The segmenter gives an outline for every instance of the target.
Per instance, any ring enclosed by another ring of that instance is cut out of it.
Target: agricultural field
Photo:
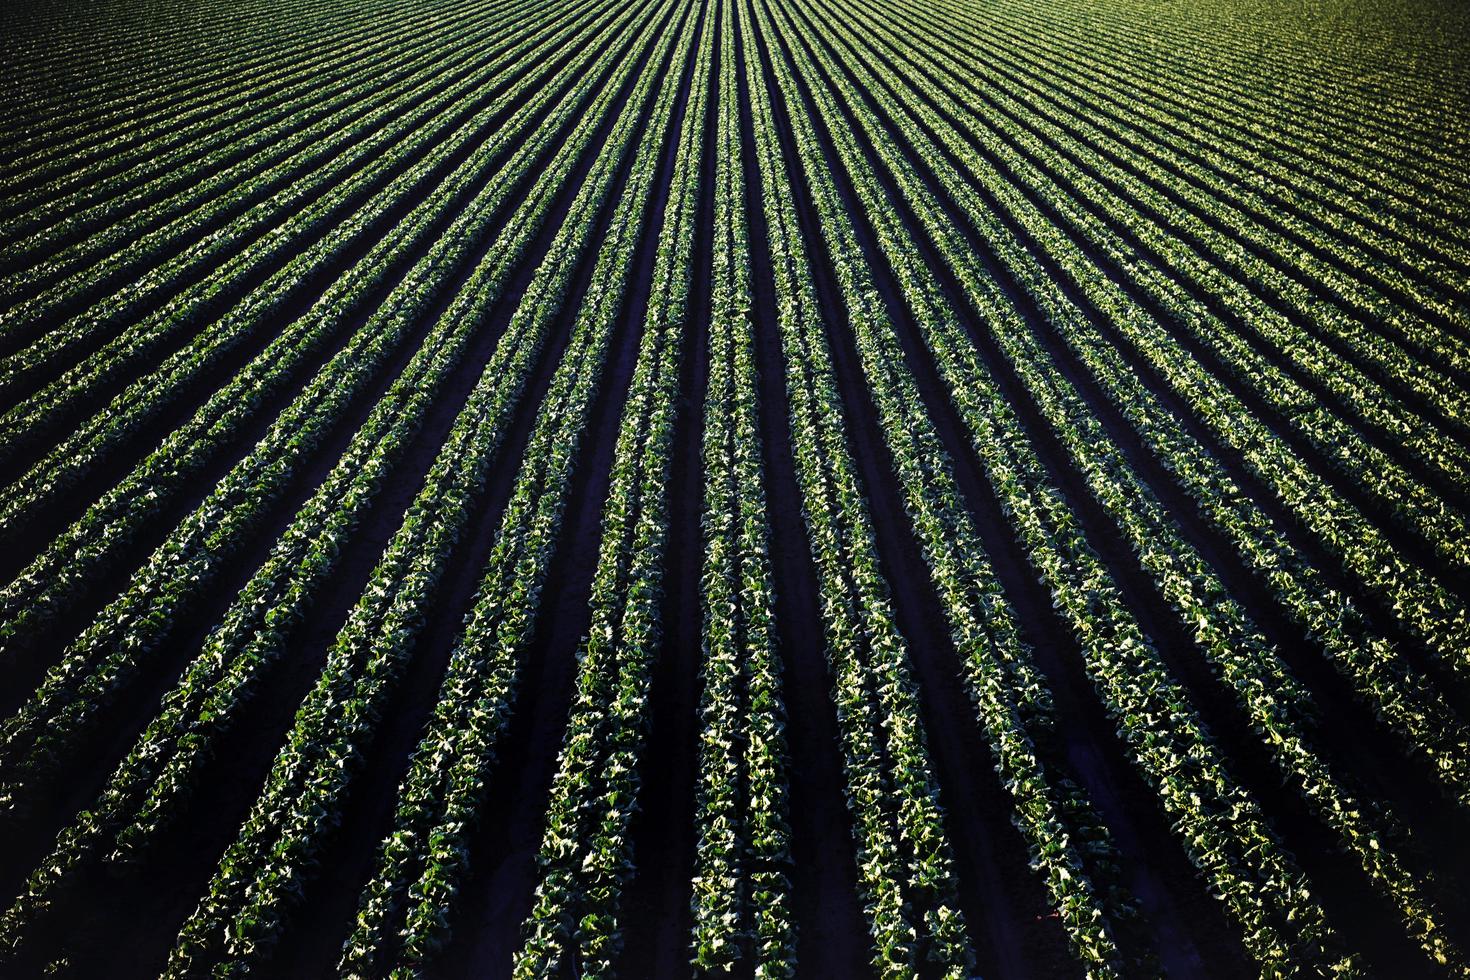
[[[1470,4],[1435,0],[9,0],[0,24],[0,978],[803,978],[1464,977],[1470,968]]]

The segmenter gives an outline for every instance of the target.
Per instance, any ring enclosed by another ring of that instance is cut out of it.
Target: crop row
[[[999,344],[1070,452],[1069,463],[1085,474],[1092,492],[1121,526],[1145,566],[1213,666],[1237,692],[1257,731],[1267,740],[1285,776],[1362,861],[1368,873],[1403,907],[1409,929],[1424,940],[1428,953],[1442,962],[1458,955],[1440,933],[1432,903],[1387,846],[1393,836],[1374,824],[1313,748],[1301,712],[1308,699],[1201,556],[1183,538],[1162,506],[1131,468],[1071,386],[1046,370],[1050,360],[1024,331],[997,288],[911,172],[899,161],[892,142],[854,101],[849,103],[862,118],[858,128],[869,135],[912,208],[924,216],[923,225],[985,323],[1011,322],[1013,333]],[[927,340],[960,405],[983,393],[998,405],[1004,398],[964,354],[971,344],[957,325],[931,298],[928,305],[936,314],[922,322],[945,327]],[[860,158],[850,151],[847,162],[876,225],[887,225],[888,255],[912,268],[912,247]],[[880,103],[884,86],[866,74],[850,39],[844,39],[846,66]],[[920,267],[900,279],[922,282],[928,273]],[[922,320],[923,298],[916,294],[911,303]],[[829,73],[837,75],[834,63],[826,62]]]
[[[180,0],[98,0],[91,30],[39,9],[0,13],[30,38],[0,52],[22,106],[0,105],[0,229],[0,534],[14,577],[0,585],[0,666],[17,680],[14,712],[0,721],[0,828],[42,851],[0,915],[0,971],[92,959],[73,938],[112,934],[135,910],[86,919],[93,879],[145,894],[181,853],[199,868],[138,942],[167,978],[244,976],[335,954],[341,977],[426,977],[493,946],[515,977],[614,974],[680,956],[696,977],[790,977],[835,959],[887,980],[1070,963],[1089,977],[1151,976],[1201,955],[1268,976],[1356,976],[1396,956],[1435,976],[1470,973],[1458,854],[1435,857],[1470,803],[1470,418],[1466,414],[1470,184],[1454,163],[1470,132],[1453,111],[1452,42],[1416,24],[1358,29],[1271,0],[1177,4],[935,0],[456,0],[402,5],[243,0],[235,24]],[[315,904],[342,912],[336,936],[305,929]]]
[[[590,625],[578,651],[574,695],[545,811],[543,839],[537,859],[539,879],[512,975],[527,980],[553,973],[573,962],[582,977],[614,976],[620,944],[620,897],[634,859],[628,829],[638,801],[640,766],[650,718],[651,669],[660,641],[659,610],[669,508],[667,497],[671,444],[689,303],[693,246],[717,17],[709,2],[702,7],[694,71],[679,131],[641,340],[614,451],[610,487],[603,511],[601,542],[590,593]]]
[[[973,369],[960,378],[951,372],[948,386],[986,472],[1035,568],[1051,588],[1054,602],[1070,623],[1086,658],[1088,672],[1146,779],[1155,787],[1195,861],[1244,932],[1247,947],[1268,970],[1290,961],[1332,963],[1334,944],[1319,908],[1307,900],[1301,875],[1268,828],[1257,805],[1226,775],[1223,756],[1216,750],[1190,702],[1142,632],[1021,433],[1011,406]],[[889,432],[931,425],[905,372],[890,324],[854,318],[854,331],[867,378],[883,411],[884,389],[892,389]],[[898,283],[941,366],[971,349],[933,298],[925,296],[918,273],[897,274]],[[815,70],[807,64],[808,92],[858,190],[873,193],[828,94],[810,80]],[[833,247],[851,232],[834,187],[812,187]],[[790,115],[808,164],[808,177],[818,173],[816,139],[809,116],[799,111]],[[907,253],[894,230],[878,237],[891,261],[901,261]],[[802,105],[796,84],[779,60],[773,74],[785,83],[790,104]],[[1171,718],[1167,734],[1139,723],[1159,717]],[[896,442],[893,451],[899,468],[914,451]],[[786,37],[799,67],[806,59],[795,38]],[[850,294],[875,296],[876,290],[853,283]],[[1106,948],[1082,948],[1100,960]],[[838,271],[839,281],[861,274]]]
[[[11,123],[21,137],[8,145],[4,160],[19,170],[41,164],[53,170],[67,153],[119,138],[127,145],[136,145],[136,137],[166,117],[171,99],[179,105],[181,125],[203,120],[214,97],[240,93],[242,74],[270,75],[273,70],[310,56],[323,43],[360,36],[365,24],[350,4],[335,2],[310,5],[291,0],[276,3],[256,5],[236,23],[208,18],[192,20],[165,17],[154,25],[160,37],[200,32],[198,47],[151,44],[130,51],[126,42],[140,35],[121,20],[101,36],[100,49],[77,60],[91,63],[73,67],[60,86],[53,77],[42,91],[32,93],[23,103],[32,117]],[[250,35],[252,17],[265,13],[270,29],[255,38]],[[392,12],[383,4],[372,8],[384,27],[392,21]],[[115,61],[114,72],[94,72],[91,65],[102,65]],[[107,21],[100,10],[93,29]]]
[[[709,370],[705,401],[704,474],[703,655],[696,859],[691,888],[694,919],[691,962],[712,977],[746,967],[761,980],[792,976],[795,969],[795,938],[790,906],[786,715],[782,690],[760,433],[749,251],[732,4],[721,8],[718,100],[716,134]]]
[[[255,585],[246,597],[253,600],[278,591],[300,603],[315,593],[291,589],[289,576],[310,550],[332,540],[331,526],[322,527],[321,507],[340,507],[332,493],[344,493],[353,507],[339,509],[337,520],[349,520],[366,505],[385,465],[401,452],[433,401],[431,380],[441,383],[539,233],[563,181],[596,132],[599,115],[583,110],[606,106],[631,75],[636,59],[631,54],[592,103],[594,72],[583,90],[566,94],[547,125],[535,138],[525,142],[475,201],[456,215],[451,234],[441,236],[379,309],[277,421],[272,430],[173,533],[120,597],[71,647],[25,708],[6,722],[6,759],[43,775],[107,698],[139,672],[144,654],[157,648],[174,622],[246,542],[293,473],[324,440],[334,416],[348,410],[354,392],[364,389],[398,344],[411,335],[415,318],[434,309],[437,282],[477,253],[483,260],[419,347],[407,369],[381,399],[334,474]],[[519,370],[502,374],[501,382],[523,380],[544,333],[529,333],[512,323],[506,356],[519,359]],[[538,176],[490,249],[486,237],[531,172]],[[559,152],[537,173],[544,142],[572,118],[579,122]],[[234,626],[236,644],[249,640],[261,611],[248,601],[249,619]],[[608,49],[597,69],[613,63],[615,48]],[[121,520],[109,522],[110,538],[122,533]],[[370,472],[364,483],[356,471],[366,466]],[[496,146],[486,143],[482,152],[493,154]]]
[[[129,435],[185,398],[192,384],[236,351],[248,351],[299,298],[303,283],[370,241],[365,255],[319,295],[308,314],[276,332],[267,347],[240,376],[253,375],[247,388],[256,398],[225,401],[216,395],[195,419],[219,420],[221,411],[250,412],[272,390],[266,379],[286,381],[299,364],[331,346],[348,321],[345,317],[382,287],[393,284],[404,260],[446,230],[451,209],[445,203],[472,193],[486,178],[487,168],[512,148],[517,134],[533,131],[546,108],[554,105],[560,87],[543,84],[576,48],[567,38],[588,36],[596,23],[573,20],[549,36],[527,40],[509,55],[524,60],[532,52],[545,56],[540,69],[521,78],[466,125],[393,180],[344,221],[261,283],[163,364],[116,394],[105,410],[80,426],[0,495],[8,524],[58,499],[91,471],[127,449]],[[199,322],[208,311],[209,293],[201,290],[201,302],[171,310],[172,317],[152,317],[137,325],[141,336],[119,338],[113,370],[104,369],[92,379],[97,385],[114,373],[125,375],[132,355],[147,347],[149,330]],[[0,458],[13,459],[69,415],[66,401],[6,432]],[[75,378],[67,393],[79,400],[92,387]],[[321,310],[338,310],[329,329],[321,329]],[[515,109],[496,130],[488,130],[498,118]],[[344,296],[355,297],[353,305],[339,305]],[[241,258],[246,265],[253,259],[248,251]]]
[[[1182,292],[1179,284],[1139,261],[1133,251],[1107,240],[1107,232],[1084,205],[1000,143],[989,141],[1010,165],[1002,171],[949,124],[911,99],[911,111],[987,196],[989,203],[969,212],[998,230],[1000,243],[1021,236],[1044,257],[1046,285],[1037,302],[1072,302],[1066,291],[1073,290],[1122,342],[1146,362],[1223,445],[1233,449],[1290,514],[1318,538],[1322,547],[1371,593],[1377,593],[1405,629],[1436,651],[1450,670],[1461,670],[1458,635],[1467,627],[1462,603],[1410,556],[1395,548],[1380,529],[1317,472],[1318,461],[1301,455],[1243,402],[1233,389],[1194,358],[1169,327],[1175,323],[1189,324],[1196,337],[1219,345],[1225,338]],[[1088,257],[1088,252],[1050,217],[1054,211],[1075,223],[1079,231],[1096,234],[1100,252],[1128,272],[1146,299],[1157,305],[1157,315]],[[1293,411],[1297,431],[1320,431],[1340,423],[1327,406],[1308,396]],[[1378,476],[1366,466],[1338,456],[1339,464],[1372,486]],[[981,119],[958,114],[967,135],[983,136]],[[1070,316],[1064,338],[1091,317]],[[1024,188],[1047,190],[1044,210]],[[1014,252],[1017,262],[1035,263],[1025,252]]]
[[[384,709],[412,659],[444,569],[473,514],[503,430],[504,412],[496,411],[529,369],[503,370],[534,358],[538,345],[512,325],[458,416],[433,466],[329,652],[324,671],[298,711],[296,721],[241,832],[222,859],[206,896],[181,929],[165,975],[182,976],[243,969],[270,946],[301,889],[295,882],[301,865],[310,862],[333,827]],[[542,281],[528,290],[518,309],[524,328],[543,329],[554,316],[578,251],[588,244],[590,225],[581,214],[607,194],[629,139],[637,127],[657,72],[641,72],[593,171],[544,263]],[[665,29],[650,62],[658,65],[668,54],[674,32]],[[647,43],[666,10],[654,10],[642,37]],[[475,304],[482,295],[470,289],[462,305]],[[555,187],[565,175],[546,172],[547,183]],[[576,364],[574,341],[562,365]],[[639,63],[625,60],[624,73]]]
[[[210,118],[219,127],[207,134],[192,134],[171,150],[172,128],[167,139],[152,139],[142,148],[146,154],[130,167],[126,153],[110,153],[88,167],[73,158],[65,180],[76,189],[57,195],[57,182],[49,180],[43,189],[13,203],[26,210],[3,224],[8,242],[0,259],[4,269],[26,269],[64,249],[72,256],[78,251],[68,246],[104,229],[118,228],[133,238],[204,200],[226,192],[244,178],[295,152],[315,135],[308,127],[335,111],[345,100],[363,99],[402,77],[432,41],[444,48],[464,39],[465,31],[418,36],[404,31],[398,38],[371,37],[358,46],[350,46],[341,62],[316,65],[310,75],[284,88],[263,84],[265,107],[253,106],[232,125],[225,126],[218,115]],[[375,71],[364,73],[360,61],[372,58]],[[525,18],[534,12],[534,4],[517,11]],[[241,210],[252,202],[247,198],[234,202]]]
[[[438,280],[484,248],[487,224],[550,149],[591,93],[585,88],[564,94],[560,85],[534,87],[546,77],[532,75],[483,112],[487,120],[525,97],[518,111],[489,139],[471,129],[463,135],[474,152],[325,291],[308,312],[282,331],[237,377],[218,391],[120,483],[106,493],[66,532],[4,591],[16,599],[0,628],[9,643],[19,643],[61,611],[90,576],[89,564],[106,565],[142,523],[187,486],[187,480],[227,448],[229,438],[270,406],[270,395],[289,391],[300,366],[322,351],[334,355],[293,403],[301,412],[286,411],[290,426],[311,419],[329,426],[334,416],[321,414],[315,403],[322,393],[347,394],[336,374],[355,369],[365,384],[398,347],[383,337],[409,338],[415,329],[414,313],[442,300]],[[7,518],[16,519],[67,490],[126,441],[127,435],[164,410],[232,347],[270,329],[272,317],[286,305],[302,269],[289,264],[217,322],[209,340],[175,355],[156,376],[143,379],[116,397],[107,412],[68,440],[6,494]],[[325,259],[372,229],[417,182],[434,173],[428,164],[406,174],[353,222],[333,230],[321,254],[301,257],[304,263]],[[524,54],[567,47],[584,35],[573,22],[569,31],[527,48]],[[362,307],[388,291],[397,301],[372,312]],[[269,437],[254,456],[269,461],[278,448]],[[277,426],[280,441],[300,435],[287,426]],[[490,207],[465,207],[478,191]],[[351,329],[346,344],[335,351],[333,340]],[[536,126],[546,108],[554,109],[543,125]],[[450,143],[438,149],[447,155],[457,148]]]
[[[795,206],[787,189],[791,186],[749,4],[740,4],[740,42],[778,314],[794,460],[819,593],[859,875],[859,883],[873,943],[873,967],[882,976],[907,976],[928,960],[946,976],[964,976],[973,957],[958,904],[951,857],[904,641],[897,628],[887,586],[879,566],[871,517],[859,486],[814,282]]]
[[[114,775],[98,804],[63,835],[50,859],[32,876],[26,895],[6,914],[12,936],[49,902],[52,894],[82,859],[115,837],[117,848],[108,859],[125,861],[145,848],[184,806],[194,777],[268,665],[278,655],[307,604],[330,574],[337,550],[406,436],[433,397],[435,388],[409,371],[363,430],[351,449],[237,600],[144,736]],[[487,378],[461,417],[467,419],[451,435],[448,448],[461,451],[467,438],[475,452],[449,458],[471,470],[451,474],[461,482],[484,473],[538,345],[514,329],[503,338]],[[560,163],[543,173],[544,192],[525,206],[522,243],[533,233],[538,210],[544,215],[548,193],[566,180],[568,165],[588,143],[598,117],[621,86],[614,80],[583,118],[580,137],[571,141]],[[443,321],[460,344],[498,292],[493,267],[483,272]],[[502,236],[503,252],[496,252],[502,281],[521,248],[513,231]],[[421,359],[442,375],[454,358],[440,353],[437,365]],[[627,78],[639,59],[628,53],[619,78]],[[379,580],[370,594],[379,602],[387,593]],[[617,46],[602,51],[603,62],[613,59]],[[422,533],[423,511],[412,524]],[[451,515],[440,515],[452,527]]]

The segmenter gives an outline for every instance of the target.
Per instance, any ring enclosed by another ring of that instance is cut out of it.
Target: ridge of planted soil
[[[165,435],[190,416],[224,380],[232,377],[275,338],[269,329],[260,329],[186,387],[183,396],[133,434],[108,448],[108,457],[85,475],[65,513],[48,519],[64,524],[79,515],[82,505],[124,474]],[[430,169],[408,194],[363,228],[357,237],[334,261],[313,268],[291,285],[282,309],[271,318],[282,325],[290,324],[311,309],[338,276],[355,266],[378,240],[421,203],[444,178],[458,168],[476,147],[475,141],[467,141]],[[51,432],[55,438],[97,410],[105,408],[107,395],[100,395],[53,414],[27,433],[4,464],[21,473],[41,460],[47,447],[42,437]],[[375,309],[454,218],[457,206],[442,208],[422,235],[422,244],[391,266],[387,274],[362,294],[354,309]],[[127,365],[113,386],[120,390],[166,361],[169,355],[188,345],[195,338],[187,336],[143,362]],[[352,334],[352,329],[339,330],[321,352],[307,357],[298,371],[303,380],[312,377]],[[456,202],[468,202],[499,171],[507,153],[502,153],[487,169],[470,182]],[[487,134],[505,122],[517,108],[510,106],[493,115],[484,128]],[[527,119],[528,131],[540,126],[552,108],[547,105]],[[423,156],[405,156],[403,168],[386,175],[386,184]],[[28,527],[26,537],[44,543],[45,526]],[[304,254],[318,238],[298,244],[292,255]],[[487,86],[490,101],[506,86]],[[561,65],[576,52],[567,52],[557,58],[553,65]],[[358,327],[361,317],[354,317],[349,323]]]
[[[643,333],[658,237],[663,221],[662,203],[672,178],[675,144],[670,140],[660,153],[652,187],[666,192],[650,194],[642,215],[643,229],[627,278],[628,286],[578,453],[562,523],[571,532],[560,535],[547,573],[533,633],[522,662],[516,700],[486,782],[492,799],[479,826],[470,835],[471,871],[462,888],[463,901],[441,963],[430,967],[435,976],[507,976],[515,941],[533,903],[535,859],[541,843],[541,817],[556,767],[576,672],[576,655],[591,619],[588,599],[598,559],[603,504],[611,481],[613,453]],[[694,63],[692,56],[684,71],[669,127],[676,133],[686,107]],[[496,805],[497,793],[509,796],[509,803]],[[623,168],[632,166],[631,149]]]
[[[556,195],[546,220],[511,279],[493,320],[482,327],[445,386],[445,391],[345,546],[330,592],[310,608],[296,629],[295,654],[271,666],[265,679],[266,688],[251,697],[253,717],[242,718],[231,730],[234,749],[222,748],[217,757],[235,760],[232,784],[231,802],[189,807],[215,819],[221,828],[231,828],[239,821],[217,820],[222,808],[244,816],[302,697],[315,680],[326,651],[356,600],[433,461],[442,442],[563,220],[580,181],[573,180]],[[348,425],[338,444],[327,446],[304,476],[300,496],[277,510],[272,528],[259,536],[223,587],[214,591],[207,605],[182,622],[170,669],[128,700],[137,702],[123,719],[101,726],[91,741],[99,742],[79,768],[86,778],[67,781],[57,795],[59,815],[71,814],[94,798],[127,742],[117,737],[122,732],[138,733],[151,717],[147,709],[171,686],[185,655],[194,651],[304,501],[333,467],[356,424]],[[574,303],[564,309],[521,399],[499,459],[515,459],[524,447],[537,408],[567,340]],[[453,615],[432,622],[459,625],[491,540],[487,536],[462,565],[462,582],[451,588]],[[496,517],[508,497],[515,467],[493,465],[487,494]],[[364,416],[412,355],[411,342],[364,399],[359,415]],[[576,295],[585,290],[594,253],[587,251],[574,278]],[[465,277],[492,245],[504,218],[460,271]],[[431,325],[449,304],[455,291],[443,290],[424,323]],[[198,863],[207,868],[229,838],[201,848]],[[574,171],[579,178],[591,167],[594,157],[590,153]],[[631,76],[614,105],[620,109],[632,84]],[[610,130],[614,113],[610,113],[598,136]],[[206,772],[206,780],[220,776],[217,767]],[[197,889],[180,888],[177,894],[196,895]],[[48,826],[51,822],[33,818],[32,825]],[[611,208],[604,208],[599,220],[605,222]],[[258,774],[241,779],[240,769]]]
[[[310,978],[354,972],[507,980],[519,976],[878,978],[903,959],[917,977],[1074,978],[1105,968],[1213,980],[1337,970],[1348,955],[1376,976],[1456,976],[1470,948],[1470,772],[1456,753],[1470,743],[1470,547],[1470,422],[1460,416],[1470,334],[1470,181],[1455,165],[1470,141],[1468,19],[1447,0],[1377,0],[1371,10],[1302,11],[1289,0],[1182,0],[1158,9],[1121,0],[697,0],[641,8],[634,0],[236,0],[228,15],[196,0],[16,0],[0,9],[0,403],[5,514],[0,549],[0,976],[191,980],[218,973]],[[107,859],[156,778],[148,846]],[[154,731],[122,802],[102,794],[150,725]],[[412,556],[373,577],[407,521]],[[228,616],[227,662],[197,661]],[[331,479],[361,433],[362,468]],[[211,689],[175,708],[186,675]]]
[[[500,209],[471,255],[451,275],[446,289],[442,287],[374,380],[357,398],[335,430],[264,521],[264,528],[273,533],[261,537],[268,545],[293,518],[300,506],[322,482],[368,413],[402,370],[467,277],[494,244],[514,212],[513,205]],[[219,482],[272,426],[279,410],[292,403],[315,374],[311,369],[329,362],[364,324],[367,305],[360,303],[324,349],[311,356],[284,390],[263,402],[224,454],[215,454],[172,503],[149,516],[148,529],[131,548],[138,555],[148,556],[184,516],[193,512]],[[573,169],[573,178],[557,193],[542,229],[527,251],[502,302],[493,335],[497,335],[551,241],[592,161],[590,155]],[[93,588],[72,621],[84,623],[118,593],[133,574],[131,563],[121,561]],[[372,292],[368,300],[385,298],[427,251],[432,242],[427,235]],[[0,664],[0,670],[28,671],[3,687],[24,696],[48,665],[42,659]],[[65,636],[55,628],[35,646],[60,652]],[[533,182],[538,168],[534,165],[516,181],[509,201],[519,201],[518,191]],[[477,179],[461,201],[467,201],[502,170],[497,166]],[[548,160],[564,142],[564,131],[537,160]],[[165,413],[170,429],[188,417],[178,410]],[[611,129],[611,114],[595,134],[595,146]],[[633,81],[630,75],[614,104],[620,108]],[[473,382],[461,386],[462,394],[446,396],[461,403]],[[448,207],[437,221],[447,223],[454,215]],[[238,567],[249,571],[258,565],[243,561]],[[304,312],[311,300],[303,297],[298,312]],[[42,530],[37,551],[47,541]],[[262,554],[258,540],[254,551]]]
[[[979,723],[960,682],[957,653],[914,537],[906,533],[903,500],[849,333],[845,303],[832,287],[837,278],[818,236],[818,222],[807,193],[794,194],[826,327],[856,463],[871,509],[881,563],[889,586],[900,633],[909,641],[909,661],[918,689],[954,857],[961,907],[981,958],[979,968],[984,976],[1016,977],[1068,974],[1063,935],[1045,911],[1038,882],[1026,867],[1026,847],[1008,820],[993,777],[993,762],[980,739]],[[784,111],[779,116],[778,133],[793,174],[800,171]],[[892,284],[879,279],[879,292],[892,307]],[[827,170],[837,173],[829,156]]]
[[[761,442],[771,534],[771,559],[779,650],[782,658],[781,684],[787,707],[787,737],[792,777],[789,787],[792,904],[799,963],[814,976],[871,977],[871,944],[858,897],[854,840],[845,798],[835,710],[826,694],[832,687],[814,563],[806,543],[800,491],[796,475],[781,342],[778,333],[775,289],[746,74],[737,70],[741,157],[750,247]],[[741,30],[734,36],[739,65],[749,57]]]
[[[701,585],[704,542],[701,520],[704,496],[702,472],[705,395],[708,383],[717,110],[721,86],[717,72],[709,82],[699,163],[699,188],[679,373],[678,406],[672,442],[667,498],[669,532],[664,553],[660,648],[653,670],[649,696],[653,709],[640,762],[639,802],[629,832],[635,869],[623,892],[622,909],[626,925],[617,973],[630,977],[679,977],[688,972],[687,938],[692,927],[691,888],[697,842],[693,816],[697,812],[701,690],[703,686]],[[710,58],[711,68],[719,64],[721,44],[717,36]]]
[[[1057,462],[1063,451],[1026,403],[1018,381],[1010,377],[1011,402],[1031,424],[1032,435],[1069,505],[1114,573],[1124,597],[1176,677],[1181,679],[1218,744],[1235,764],[1235,774],[1262,806],[1312,879],[1323,884],[1323,903],[1358,941],[1374,940],[1365,950],[1383,968],[1406,961],[1413,953],[1406,937],[1382,926],[1395,920],[1393,907],[1337,861],[1336,842],[1323,833],[1299,796],[1282,786],[1281,778],[1229,692],[1195,657],[1185,657],[1191,640],[1140,568],[1131,566],[1129,547],[1068,466]],[[962,424],[948,405],[936,369],[915,337],[916,330],[850,188],[839,178],[839,188],[895,325],[906,326],[898,332],[921,392],[969,499],[987,492]],[[876,489],[871,481],[867,496],[880,508],[886,503],[891,511],[876,521],[881,542],[885,528],[903,527],[902,514],[892,493]],[[850,404],[861,399],[862,384],[850,367],[845,373],[853,376],[848,416],[873,418],[873,409]],[[911,568],[886,575],[892,583],[923,581],[923,567],[915,553]],[[926,241],[908,209],[898,208],[916,242]],[[832,153],[829,134],[819,132],[831,172],[840,173]],[[934,645],[920,640],[923,631],[905,623],[903,631],[922,650]],[[842,361],[856,357],[837,336],[829,338]],[[920,245],[931,270],[943,267],[929,249]],[[897,588],[900,623],[904,621],[904,587]],[[892,201],[898,196],[888,180],[879,177]],[[953,294],[958,289],[950,277],[941,275]],[[973,834],[951,833],[957,844]],[[866,439],[875,446],[874,422]],[[964,312],[966,306],[951,299],[952,308]],[[936,760],[943,769],[943,755],[936,751]],[[809,102],[805,111],[817,117]],[[874,476],[888,469],[874,467]],[[836,279],[830,269],[825,281]]]

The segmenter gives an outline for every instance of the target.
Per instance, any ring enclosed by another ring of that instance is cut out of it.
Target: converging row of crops
[[[1470,977],[1470,6],[1442,0],[14,0],[0,12],[0,977],[667,978]]]

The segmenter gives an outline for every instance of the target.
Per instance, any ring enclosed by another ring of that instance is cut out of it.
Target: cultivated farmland
[[[0,14],[0,977],[665,978],[1467,977],[1470,963],[1470,7],[1447,0],[11,0]]]

